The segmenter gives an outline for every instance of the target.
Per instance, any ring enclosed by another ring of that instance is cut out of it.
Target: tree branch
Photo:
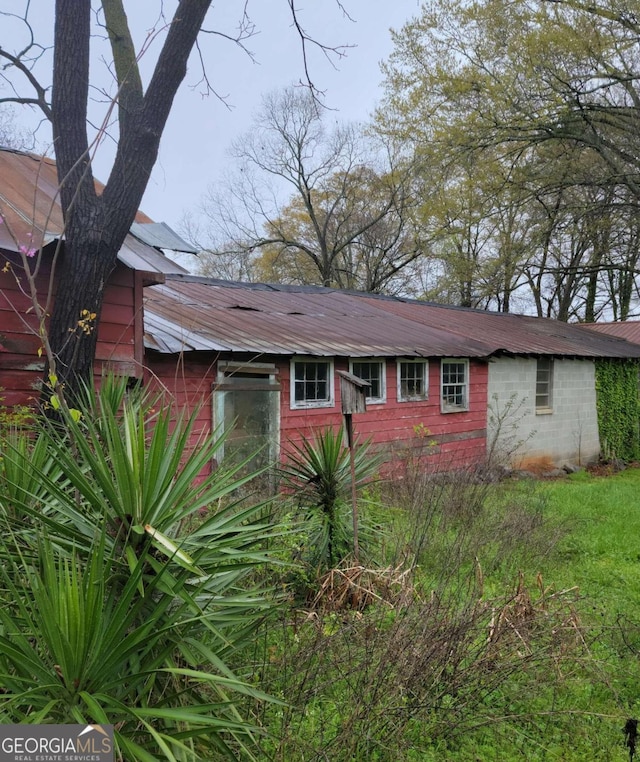
[[[333,67],[337,68],[333,60],[332,55],[339,59],[345,57],[347,48],[354,47],[349,45],[335,46],[329,46],[311,37],[302,26],[299,19],[298,12],[295,5],[295,0],[287,0],[291,13],[292,23],[297,32],[300,42],[304,73],[305,77],[305,84],[316,100],[320,101],[324,92],[318,89],[312,81],[308,53],[308,45],[310,44],[318,48]],[[338,5],[345,15],[351,20],[342,4],[338,1]]]
[[[22,59],[21,54],[17,55],[12,54],[0,47],[0,57],[8,61],[8,65],[12,66],[22,73],[27,79],[36,92],[36,98],[30,98],[12,97],[3,98],[0,102],[12,102],[18,104],[30,104],[38,106],[48,120],[52,120],[52,112],[46,97],[47,89],[42,86]]]
[[[120,134],[126,133],[129,122],[138,118],[143,104],[143,88],[136,53],[122,0],[102,0],[106,26],[109,37],[114,63],[118,88],[119,120]]]
[[[91,0],[56,0],[55,11],[52,111],[53,136],[60,187],[61,204],[66,223],[69,224],[69,214],[74,198],[85,195],[89,198],[95,198],[95,186],[90,162],[86,120],[88,101],[91,24]],[[69,55],[70,48],[74,51],[72,61]]]

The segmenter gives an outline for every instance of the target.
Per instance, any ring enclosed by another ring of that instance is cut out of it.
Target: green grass
[[[261,720],[272,736],[265,744],[265,757],[294,762],[312,760],[394,762],[490,762],[558,762],[628,760],[622,729],[627,718],[640,714],[640,469],[630,469],[605,478],[584,472],[557,481],[512,483],[485,488],[473,483],[444,488],[437,481],[411,506],[401,504],[397,490],[389,514],[392,538],[385,543],[384,567],[415,551],[418,564],[413,580],[421,598],[391,613],[388,607],[372,605],[362,612],[317,613],[308,618],[288,612],[265,635],[266,648],[259,668],[264,688],[291,703],[287,710],[267,708]],[[492,617],[507,622],[495,648],[486,646]]]
[[[614,617],[618,614],[635,614],[640,603],[640,469],[633,468],[612,476],[598,477],[582,472],[566,480],[542,485],[541,492],[549,501],[548,512],[566,525],[568,534],[559,547],[557,557],[549,562],[550,573],[562,575],[563,583],[578,585],[585,600]]]

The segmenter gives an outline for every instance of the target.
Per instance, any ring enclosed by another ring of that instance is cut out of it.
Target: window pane
[[[465,363],[443,363],[443,383],[448,384],[455,384],[464,383],[465,379]]]
[[[426,398],[426,363],[422,361],[418,362],[400,362],[400,393],[401,399],[412,398]]]
[[[382,376],[382,362],[372,362],[354,361],[352,364],[352,370],[353,374],[362,379],[369,382],[370,385],[367,391],[367,399],[380,399],[383,397]]]
[[[278,392],[268,391],[238,391],[217,392],[223,397],[223,407],[224,425],[227,436],[224,445],[224,460],[239,463],[250,457],[250,463],[244,467],[243,473],[268,465],[275,457],[276,450],[278,421],[277,410]]]
[[[552,361],[548,358],[538,358],[537,363],[536,374],[535,404],[537,409],[551,408],[552,404]]]
[[[453,362],[447,361],[443,361],[441,365],[441,376],[442,380],[441,391],[441,402],[443,411],[467,410],[468,405],[468,382],[467,378],[468,366],[466,362],[460,361]]]
[[[295,362],[294,367],[294,400],[296,403],[315,402],[326,402],[330,401],[328,377],[329,379],[329,363],[325,362]]]

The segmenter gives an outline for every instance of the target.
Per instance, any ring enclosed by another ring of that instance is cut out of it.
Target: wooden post
[[[351,485],[352,514],[354,545],[354,558],[357,566],[359,562],[358,517],[356,480],[355,467],[355,455],[353,439],[353,422],[351,413],[344,413],[345,426],[347,434],[347,440],[349,449],[350,461]]]
[[[370,383],[350,373],[343,371],[336,371],[340,379],[341,402],[348,448],[349,448],[350,460],[353,529],[354,541],[354,557],[356,566],[359,562],[358,516],[354,444],[353,425],[353,413],[360,412],[366,412],[366,391],[369,387]]]

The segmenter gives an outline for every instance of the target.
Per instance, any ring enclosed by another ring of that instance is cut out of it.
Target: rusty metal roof
[[[441,356],[486,358],[502,354],[551,355],[573,357],[640,357],[640,348],[621,339],[595,333],[581,326],[532,317],[444,306],[425,302],[317,287],[301,287],[261,284],[245,284],[188,276],[168,276],[165,283],[145,288],[145,345],[164,354],[186,351],[238,352],[255,354],[367,357],[434,357]]]
[[[631,321],[595,323],[583,324],[589,329],[609,335],[618,337],[640,345],[640,321]]]
[[[37,249],[47,244],[64,237],[64,225],[58,195],[58,182],[55,162],[49,158],[10,149],[0,149],[0,249],[17,252],[22,247]],[[170,260],[155,247],[130,234],[125,240],[119,254],[119,260],[133,269],[162,273],[187,273],[185,269]],[[136,222],[146,224],[153,222],[140,211],[136,217]],[[103,186],[96,181],[97,190],[101,191]]]

